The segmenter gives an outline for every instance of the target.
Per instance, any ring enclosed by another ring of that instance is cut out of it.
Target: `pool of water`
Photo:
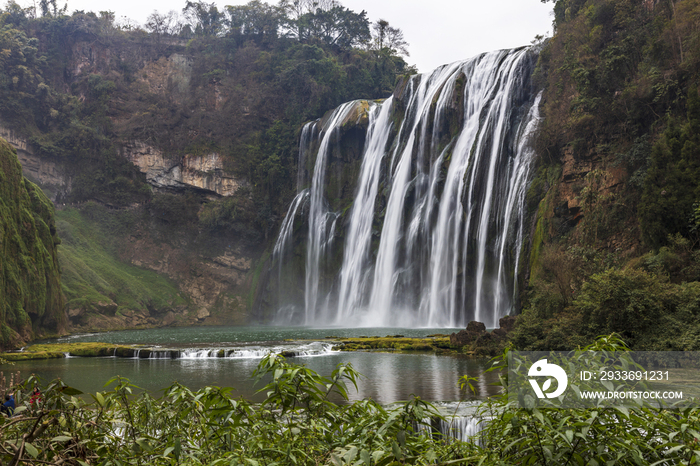
[[[270,351],[278,352],[283,349],[316,348],[302,356],[288,358],[288,362],[304,365],[323,375],[330,375],[339,363],[349,363],[363,375],[358,382],[358,388],[350,390],[350,400],[369,398],[384,403],[406,400],[415,395],[429,401],[452,401],[471,400],[497,393],[498,389],[493,385],[498,379],[497,373],[484,373],[489,361],[458,355],[451,355],[332,351],[330,344],[303,342],[298,340],[318,339],[322,341],[328,336],[384,336],[388,335],[423,336],[438,333],[450,333],[444,329],[316,329],[265,327],[196,327],[121,331],[71,336],[53,340],[59,342],[96,341],[120,344],[139,344],[181,349],[178,358],[120,358],[116,357],[90,358],[73,357],[58,359],[19,362],[11,369],[21,371],[23,376],[34,373],[46,381],[60,378],[66,383],[85,392],[101,391],[105,382],[117,375],[128,378],[132,383],[155,394],[177,381],[193,390],[209,385],[234,387],[234,395],[258,401],[263,397],[255,393],[264,383],[255,384],[252,375],[263,355]],[[459,378],[464,375],[477,378],[477,396],[459,388]],[[226,348],[226,357],[215,357],[216,348]]]

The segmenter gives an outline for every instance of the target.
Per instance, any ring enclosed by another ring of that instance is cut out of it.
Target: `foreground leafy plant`
[[[279,355],[269,355],[261,361],[254,375],[267,383],[260,391],[267,395],[262,404],[252,404],[242,399],[233,399],[229,388],[207,387],[194,393],[178,383],[169,387],[161,398],[155,399],[145,392],[134,394],[139,389],[120,377],[109,380],[110,390],[93,394],[91,403],[77,396],[80,392],[60,382],[51,383],[44,391],[42,405],[31,407],[26,401],[17,408],[17,416],[0,420],[0,460],[5,464],[81,464],[117,465],[136,464],[163,465],[185,464],[236,465],[280,465],[355,464],[376,465],[403,464],[431,464],[464,459],[476,450],[470,445],[444,441],[418,429],[419,424],[439,415],[431,405],[417,398],[388,410],[370,399],[347,404],[348,383],[355,385],[359,374],[349,365],[341,365],[327,378],[305,367],[289,364]],[[37,382],[31,378],[24,386],[24,391]]]
[[[481,464],[584,465],[652,465],[700,464],[700,409],[697,404],[674,410],[656,408],[647,403],[635,409],[621,408],[579,409],[520,409],[516,396],[504,389],[501,395],[483,404],[482,414],[491,418],[479,437],[482,448]],[[627,345],[615,334],[599,338],[595,343],[575,352],[572,358],[587,358],[586,353],[590,351],[609,353],[628,350]],[[494,361],[493,369],[505,369],[507,360],[507,353]],[[501,378],[501,384],[507,388],[507,379]]]
[[[339,365],[328,378],[303,366],[291,364],[279,355],[269,355],[261,361],[254,375],[264,384],[265,400],[259,404],[232,398],[230,388],[208,387],[195,392],[175,383],[157,400],[118,376],[108,382],[109,390],[91,395],[92,402],[60,381],[51,383],[43,392],[44,400],[36,407],[20,399],[16,417],[0,419],[0,463],[12,465],[210,465],[326,465],[385,466],[409,464],[418,465],[651,465],[698,464],[700,460],[700,411],[697,407],[671,411],[644,406],[638,409],[521,409],[508,391],[505,375],[502,379],[503,393],[483,403],[480,415],[486,420],[483,430],[473,442],[453,441],[425,427],[428,419],[441,417],[434,407],[418,397],[389,409],[370,399],[348,403],[348,385],[356,386],[359,375],[350,365]],[[627,349],[618,337],[610,335],[576,353],[583,358],[587,351],[619,351]],[[508,351],[494,361],[493,370],[504,368]],[[19,393],[27,392],[36,381],[30,377]]]

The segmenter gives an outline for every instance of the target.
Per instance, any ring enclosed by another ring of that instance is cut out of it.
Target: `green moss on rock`
[[[60,285],[60,272],[56,248],[59,243],[54,222],[54,208],[50,201],[38,187],[23,177],[22,170],[14,149],[4,139],[0,139],[0,177],[3,181],[0,185],[0,323],[2,327],[0,334],[0,348],[8,347],[47,331],[54,333],[62,331],[66,324],[63,298]]]

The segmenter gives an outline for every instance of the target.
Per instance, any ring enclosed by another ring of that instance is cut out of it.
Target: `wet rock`
[[[492,333],[490,333],[486,332],[478,337],[475,342],[477,346],[486,346],[490,345],[493,340],[495,340],[495,339]]]
[[[472,322],[469,322],[466,328],[466,332],[471,332],[482,333],[486,331],[486,327],[484,323],[475,321],[470,321]]]

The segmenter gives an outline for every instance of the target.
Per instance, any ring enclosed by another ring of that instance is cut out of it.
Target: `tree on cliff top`
[[[409,56],[408,48],[409,44],[405,40],[402,29],[392,27],[387,20],[379,19],[371,26],[374,32],[371,44],[371,48],[381,53],[382,51],[398,55]]]
[[[207,3],[201,0],[194,2],[188,0],[183,10],[185,16],[194,31],[196,35],[205,36],[216,36],[222,31],[224,24],[223,25],[224,15],[218,9],[215,3]]]

